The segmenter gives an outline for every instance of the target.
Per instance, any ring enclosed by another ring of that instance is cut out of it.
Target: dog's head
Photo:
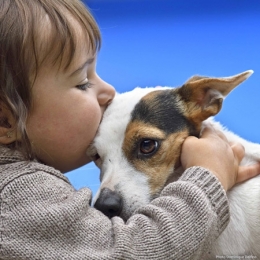
[[[94,206],[110,217],[118,215],[125,219],[129,218],[137,208],[150,202],[153,198],[157,197],[169,179],[174,179],[178,177],[176,169],[180,167],[179,158],[183,141],[188,136],[192,135],[199,136],[201,130],[202,122],[209,117],[215,115],[220,111],[224,97],[228,94],[238,85],[251,75],[253,71],[247,71],[235,76],[223,78],[215,78],[196,76],[189,79],[183,86],[176,88],[137,88],[132,91],[123,94],[117,95],[105,113],[97,135],[88,153],[93,157],[101,172],[100,176],[101,186],[94,200]]]

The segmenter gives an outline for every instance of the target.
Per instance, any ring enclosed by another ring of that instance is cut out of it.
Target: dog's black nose
[[[115,216],[119,216],[121,212],[122,208],[122,200],[119,194],[107,188],[103,188],[100,193],[99,197],[96,202],[95,201],[94,207],[102,212],[107,216],[110,218],[114,217]]]

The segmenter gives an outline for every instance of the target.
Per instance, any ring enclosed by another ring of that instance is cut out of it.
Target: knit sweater
[[[1,197],[0,228],[0,259],[31,260],[56,260],[109,259],[113,260],[122,259],[154,259],[158,260],[175,259],[207,259],[211,245],[228,224],[229,218],[229,209],[225,192],[215,176],[205,169],[198,167],[189,168],[179,180],[166,186],[162,192],[160,197],[140,209],[125,223],[119,216],[109,219],[96,209],[90,206],[91,198],[91,191],[87,188],[76,190],[62,173],[52,168],[35,161],[27,162],[19,152],[12,152],[6,148],[0,147],[0,193]]]

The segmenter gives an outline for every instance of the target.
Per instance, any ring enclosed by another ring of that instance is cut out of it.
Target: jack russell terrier
[[[158,196],[169,180],[177,180],[181,173],[179,165],[179,160],[182,143],[186,137],[192,135],[198,137],[204,124],[212,124],[214,128],[223,132],[229,141],[241,143],[245,148],[245,156],[240,165],[250,165],[260,160],[260,145],[245,140],[226,129],[209,117],[216,115],[221,109],[223,100],[234,88],[248,78],[254,72],[250,70],[234,76],[222,78],[215,78],[199,76],[193,76],[183,86],[176,88],[161,87],[151,88],[137,88],[132,91],[117,95],[109,106],[105,113],[97,135],[88,153],[93,156],[97,165],[101,171],[100,179],[101,185],[94,199],[94,206],[110,217],[119,216],[126,220],[132,215],[137,208],[148,203]],[[249,254],[260,257],[260,175],[243,183],[237,185],[227,193],[230,205],[231,218],[228,226],[213,245],[211,258],[215,259],[217,255],[242,255]]]

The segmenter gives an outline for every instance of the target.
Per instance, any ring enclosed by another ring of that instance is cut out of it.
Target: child
[[[0,231],[0,259],[99,259],[205,259],[211,244],[226,227],[229,219],[229,209],[225,192],[238,182],[254,176],[259,172],[259,165],[243,168],[238,166],[244,155],[243,147],[238,144],[230,146],[222,135],[209,128],[205,130],[201,138],[190,137],[184,143],[181,158],[183,167],[187,169],[179,181],[170,184],[163,190],[161,197],[141,209],[125,223],[118,217],[109,219],[90,206],[91,192],[87,187],[76,192],[63,173],[84,165],[93,159],[86,156],[86,150],[95,135],[104,111],[114,97],[114,88],[99,78],[95,70],[97,55],[100,45],[100,35],[98,27],[92,16],[79,0],[0,0],[0,190],[1,194]],[[195,155],[191,149],[196,149]]]

